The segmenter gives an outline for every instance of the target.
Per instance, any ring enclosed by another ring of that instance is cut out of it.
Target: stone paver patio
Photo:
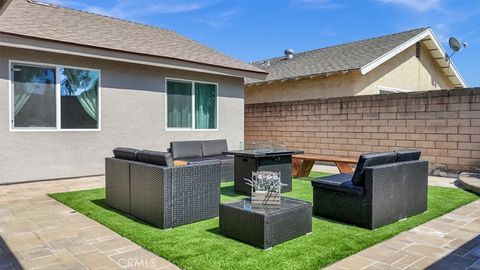
[[[104,187],[104,177],[91,177],[87,178],[30,183],[0,186],[0,270],[13,269],[129,269],[179,269],[175,265],[143,249],[139,246],[96,222],[49,198],[46,194],[50,193],[90,189]]]
[[[91,177],[86,178],[0,186],[0,270],[13,269],[179,269],[174,265],[151,253],[96,222],[49,198],[46,194],[51,193],[104,187],[104,177]],[[331,265],[328,269],[460,269],[480,270],[480,199],[439,218],[438,218]],[[452,179],[430,178],[430,184],[454,187]]]
[[[480,199],[467,205],[401,234],[329,266],[327,269],[449,269],[459,269],[480,270]]]

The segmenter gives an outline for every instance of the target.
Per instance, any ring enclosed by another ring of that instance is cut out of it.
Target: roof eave
[[[192,61],[189,60],[138,53],[107,48],[92,46],[83,44],[79,44],[36,37],[21,35],[14,33],[0,32],[0,46],[28,49],[88,57],[124,62],[164,67],[215,74],[238,77],[257,79],[265,79],[268,74],[267,72],[258,70],[250,70]],[[133,57],[117,57],[107,56],[106,52],[115,53],[123,55],[129,55]],[[95,51],[95,53],[80,53],[78,48],[83,48],[90,51]],[[153,60],[135,60],[135,56],[143,59],[150,58]],[[176,63],[175,65],[169,64],[162,64],[162,62],[172,62]],[[188,65],[193,65],[197,68],[189,68]],[[42,45],[49,44],[46,46]]]
[[[319,73],[305,75],[283,78],[270,80],[266,80],[255,82],[247,83],[244,85],[249,86],[253,86],[265,84],[270,84],[278,82],[283,82],[293,80],[297,80],[309,78],[310,79],[317,77],[322,76],[328,77],[332,75],[341,73],[342,75],[352,71],[359,70],[357,67],[356,69],[352,69],[335,71]]]
[[[437,38],[431,29],[427,28],[422,32],[388,52],[360,68],[360,71],[362,75],[366,74],[387,61],[400,53],[406,49],[412,46],[416,43],[426,39],[426,38],[430,38],[438,51],[443,55],[445,55],[445,51],[441,45]],[[468,85],[460,74],[455,66],[451,60],[448,62],[444,60],[445,63],[454,75],[454,77],[449,77],[449,80],[455,85],[463,87],[468,87]],[[458,83],[454,82],[457,77]],[[438,58],[437,63],[442,60]],[[440,67],[441,66],[439,62]]]

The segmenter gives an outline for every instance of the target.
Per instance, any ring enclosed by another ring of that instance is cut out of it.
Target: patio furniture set
[[[234,192],[250,196],[251,187],[246,184],[245,178],[252,176],[252,172],[265,170],[281,172],[282,183],[286,184],[282,192],[292,191],[292,156],[304,152],[295,150],[277,150],[273,149],[229,151],[225,139],[211,141],[194,141],[172,142],[167,152],[162,152],[124,148],[113,149],[114,157],[106,157],[106,205],[163,229],[171,228],[219,216],[219,233],[264,249],[312,232],[312,215],[323,217],[371,229],[385,225],[425,211],[427,206],[427,184],[428,162],[420,160],[420,152],[416,150],[403,150],[394,152],[365,154],[360,156],[354,173],[342,173],[312,180],[313,194],[313,208],[311,203],[289,198],[281,198],[279,205],[255,205],[248,199],[227,203],[220,203],[220,182],[234,180]]]

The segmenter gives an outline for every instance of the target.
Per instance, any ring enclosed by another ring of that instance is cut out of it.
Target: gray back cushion
[[[420,160],[421,153],[419,150],[415,149],[401,149],[403,150],[398,150],[394,152],[397,153],[397,162],[410,161]]]
[[[170,146],[170,150],[172,154],[173,159],[175,160],[184,159],[199,158],[203,157],[202,150],[202,141],[179,141],[175,142],[171,142]]]
[[[363,186],[365,181],[364,176],[364,172],[365,168],[373,166],[381,165],[396,162],[397,154],[393,152],[388,152],[384,153],[374,153],[362,154],[359,158],[352,180],[353,184]]]
[[[138,161],[151,164],[162,166],[172,167],[173,165],[173,159],[171,153],[154,151],[144,150],[143,150],[137,153],[137,155]]]
[[[222,155],[222,152],[228,151],[227,141],[224,139],[220,139],[222,140],[213,140],[203,141],[202,144],[203,156],[206,157]]]
[[[137,160],[137,154],[140,150],[138,149],[122,147],[118,147],[113,150],[114,157],[118,159],[130,160],[135,161]]]

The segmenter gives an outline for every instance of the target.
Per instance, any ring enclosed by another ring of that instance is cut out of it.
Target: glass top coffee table
[[[288,198],[281,198],[281,202],[279,206],[252,205],[249,198],[238,201],[220,205],[219,221],[220,225],[219,230],[220,234],[252,245],[263,249],[267,249],[276,245],[309,233],[312,231],[312,207],[309,202]]]

